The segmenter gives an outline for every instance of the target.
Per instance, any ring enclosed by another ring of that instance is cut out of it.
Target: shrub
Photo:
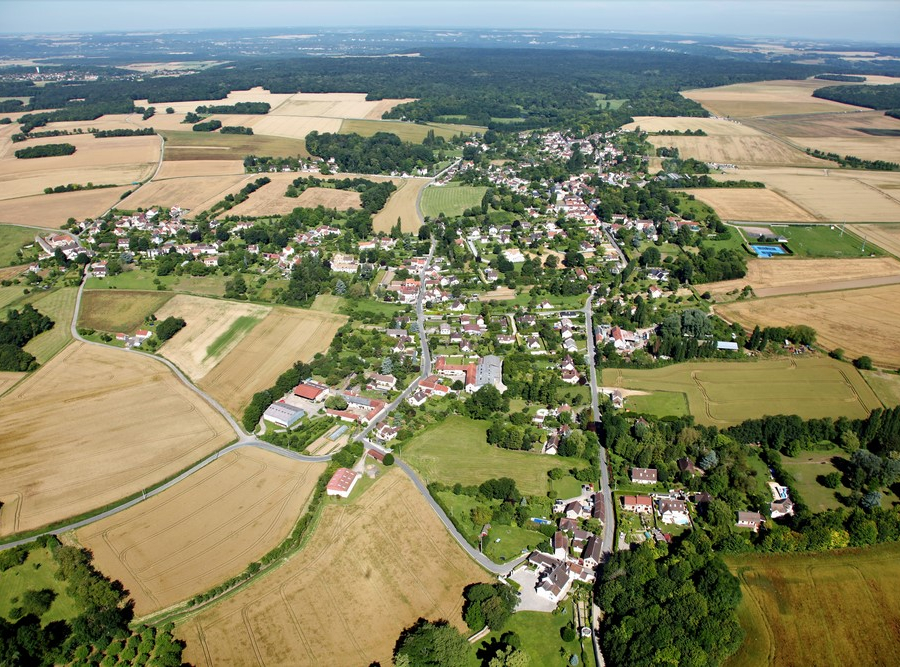
[[[577,633],[574,628],[566,624],[561,630],[561,636],[562,640],[566,642],[570,642],[574,641],[577,637]]]

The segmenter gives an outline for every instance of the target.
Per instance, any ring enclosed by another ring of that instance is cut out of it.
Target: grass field
[[[126,511],[77,531],[78,542],[93,551],[95,566],[108,576],[122,581],[134,600],[136,615],[148,614],[203,592],[237,574],[278,544],[289,534],[307,503],[326,464],[294,461],[263,450],[247,448],[225,455],[178,485]]]
[[[166,141],[164,159],[168,161],[191,160],[242,160],[248,154],[282,157],[309,156],[303,139],[290,138],[263,134],[245,135],[223,135],[218,133],[160,130]]]
[[[842,485],[835,489],[829,489],[819,483],[818,478],[838,470],[831,462],[836,457],[846,458],[846,453],[839,449],[833,449],[828,451],[802,451],[797,457],[783,456],[782,465],[795,479],[795,484],[800,495],[813,512],[818,512],[830,509],[836,509],[842,506],[838,500],[836,494],[849,495],[850,490]]]
[[[747,634],[744,647],[726,663],[727,667],[758,667],[763,664],[796,667],[811,665],[893,665],[900,661],[900,545],[890,544],[875,547],[805,555],[751,555],[727,558],[728,565],[740,580],[744,598],[738,611],[741,623]],[[867,619],[864,640],[860,636],[859,619]]]
[[[826,358],[790,358],[750,362],[689,362],[651,370],[607,369],[603,370],[603,385],[648,391],[680,392],[686,394],[690,412],[699,423],[723,426],[738,423],[746,419],[775,414],[797,414],[807,419],[842,415],[853,418],[862,418],[881,403],[853,366]]]
[[[353,133],[365,136],[371,136],[378,132],[388,132],[396,135],[404,142],[422,143],[430,131],[434,131],[435,135],[450,139],[461,134],[468,135],[478,132],[484,133],[485,127],[465,125],[431,123],[425,124],[386,120],[359,120],[349,119],[343,121],[340,128],[340,133]]]
[[[279,307],[273,309],[227,354],[201,379],[200,386],[214,397],[234,415],[240,416],[253,394],[271,386],[280,374],[298,360],[310,361],[315,353],[327,350],[335,333],[346,321],[346,316],[304,310]]]
[[[174,363],[195,382],[201,379],[257,325],[272,309],[268,307],[241,302],[214,299],[178,294],[156,312],[158,319],[174,316],[184,318],[187,325],[161,347],[160,353]]]
[[[813,214],[772,190],[760,188],[700,188],[687,191],[701,201],[711,206],[723,220],[803,222],[815,222],[816,218]]]
[[[388,232],[400,220],[402,232],[415,232],[419,229],[421,222],[417,208],[418,199],[423,190],[431,181],[425,178],[409,178],[402,181],[397,190],[390,197],[384,208],[373,217],[373,227],[376,232]]]
[[[73,316],[77,290],[73,287],[65,287],[28,299],[36,309],[43,314],[48,315],[54,322],[54,326],[48,331],[41,333],[26,344],[23,349],[33,355],[40,364],[44,364],[62,350],[71,340],[70,326]]]
[[[369,665],[373,660],[388,665],[398,633],[421,617],[446,619],[461,629],[462,588],[470,583],[486,580],[486,575],[468,558],[443,527],[432,509],[401,470],[389,470],[357,500],[328,505],[308,545],[276,571],[213,607],[194,616],[176,628],[176,635],[188,642],[183,659],[199,667],[235,664],[236,656],[256,656],[261,665]]]
[[[132,333],[152,314],[161,308],[174,295],[164,292],[144,292],[109,290],[86,290],[83,295],[78,324],[80,326],[113,333],[119,332]]]
[[[646,395],[638,394],[629,395],[626,399],[626,407],[630,412],[644,413],[659,416],[684,416],[690,413],[686,394],[682,392],[655,391]]]
[[[717,306],[717,312],[731,321],[736,321],[747,327],[759,326],[781,326],[795,324],[809,324],[817,330],[817,342],[828,349],[844,348],[849,359],[868,354],[876,365],[891,368],[900,368],[900,348],[897,344],[897,328],[900,323],[900,285],[885,286],[845,291],[783,296],[739,302]]]
[[[0,535],[37,528],[103,506],[141,490],[185,468],[234,438],[228,423],[162,365],[148,358],[102,347],[76,342],[0,399],[0,457],[5,461],[0,471],[0,503]]]
[[[548,470],[560,467],[583,467],[578,460],[526,452],[504,450],[487,444],[486,439],[487,422],[481,422],[458,416],[450,416],[441,423],[423,432],[403,447],[403,456],[422,476],[427,482],[438,481],[447,484],[477,485],[490,478],[510,477],[515,480],[520,491],[529,495],[545,495],[548,488]]]
[[[22,263],[17,256],[17,251],[24,245],[30,244],[34,243],[35,230],[23,227],[11,226],[0,226],[0,267],[6,267]]]
[[[861,371],[861,374],[882,402],[887,407],[895,407],[900,405],[900,376],[896,373],[888,373],[881,371]]]
[[[493,641],[498,641],[503,632],[513,631],[522,639],[522,648],[531,658],[530,666],[539,666],[562,665],[567,663],[560,656],[560,649],[564,648],[567,655],[578,655],[581,665],[591,667],[595,664],[590,638],[583,640],[583,650],[580,637],[570,642],[564,642],[561,638],[561,631],[564,626],[570,624],[573,618],[573,604],[566,603],[566,614],[553,614],[525,611],[515,612],[501,632],[493,632],[476,644],[476,647],[484,646]],[[478,662],[473,664],[482,665]]]
[[[45,548],[35,548],[30,551],[26,562],[0,573],[0,616],[10,622],[9,611],[21,603],[21,595],[28,590],[52,589],[57,596],[48,610],[41,618],[43,625],[55,621],[70,621],[81,612],[76,603],[67,593],[68,583],[60,580],[55,576],[59,568],[49,550]],[[19,599],[14,604],[13,599]]]
[[[866,243],[851,232],[842,231],[840,227],[832,225],[771,225],[775,233],[788,239],[788,247],[797,257],[830,258],[854,258],[883,255],[882,251],[870,241]]]
[[[421,206],[424,215],[435,218],[442,213],[451,217],[460,215],[469,208],[480,206],[482,199],[487,187],[463,186],[456,184],[449,184],[441,187],[428,187],[423,194]]]

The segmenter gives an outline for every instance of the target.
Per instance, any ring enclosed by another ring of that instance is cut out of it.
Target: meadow
[[[529,495],[545,495],[548,489],[547,471],[558,468],[584,467],[585,462],[575,459],[542,455],[538,453],[506,450],[487,444],[485,436],[489,423],[458,416],[449,416],[443,422],[428,429],[403,446],[403,457],[428,483],[436,481],[446,484],[478,485],[488,479],[506,477],[514,479],[520,492]]]
[[[820,477],[835,472],[839,472],[832,459],[841,458],[846,461],[847,456],[845,451],[835,448],[825,451],[801,451],[796,457],[782,456],[782,462],[783,468],[794,477],[794,485],[804,501],[814,513],[832,509],[837,509],[843,506],[838,499],[838,493],[844,496],[849,496],[851,490],[841,485],[836,489],[828,489],[818,481]]]
[[[48,548],[32,548],[25,562],[0,573],[0,617],[12,622],[16,621],[9,616],[11,609],[20,604],[22,594],[28,590],[35,591],[45,589],[51,589],[56,593],[56,597],[50,607],[40,618],[44,625],[54,621],[70,621],[80,613],[78,605],[67,593],[68,583],[55,578],[59,568]]]
[[[829,350],[842,348],[850,359],[865,355],[870,356],[876,365],[895,369],[900,367],[900,349],[897,344],[897,329],[900,324],[900,285],[888,285],[854,290],[782,296],[738,302],[717,306],[717,312],[729,320],[739,322],[746,327],[761,326],[783,326],[797,324],[813,325],[817,332],[817,342]]]
[[[727,557],[727,564],[740,580],[744,597],[738,611],[740,621],[747,634],[744,645],[727,663],[725,667],[832,665],[892,665],[900,661],[900,544],[887,544],[865,549],[849,549],[823,553],[788,555],[749,555]],[[860,619],[865,619],[864,639],[860,634]]]
[[[235,436],[225,420],[178,380],[167,368],[148,358],[95,345],[75,342],[0,399],[0,455],[6,464],[0,470],[0,535],[34,529],[108,504],[144,489],[179,471],[230,441]]]
[[[444,186],[435,186],[427,188],[423,193],[421,207],[424,215],[435,218],[441,214],[452,217],[461,215],[467,209],[480,206],[487,188],[480,186],[464,186],[456,184],[448,184]]]
[[[35,230],[26,227],[10,226],[0,226],[0,267],[8,267],[22,263],[18,256],[18,252],[24,245],[33,244],[35,236]]]
[[[861,374],[882,402],[887,407],[895,407],[900,405],[900,376],[896,373],[890,373],[882,371],[861,371]]]
[[[846,416],[852,418],[863,418],[881,403],[853,366],[827,358],[807,357],[738,362],[692,362],[645,370],[633,369],[604,369],[602,375],[603,386],[652,391],[684,393],[691,412],[700,424],[727,426],[749,419],[775,414],[797,414],[805,418]],[[669,411],[668,396],[666,403],[648,403],[644,398],[644,407],[661,410],[653,413],[663,417]]]
[[[147,318],[161,308],[173,295],[169,292],[145,292],[109,290],[87,290],[83,293],[78,322],[79,326],[113,333],[121,332],[132,333],[144,323]]]
[[[76,536],[80,543],[94,552],[94,565],[108,576],[122,581],[134,600],[136,615],[149,614],[203,592],[239,573],[251,562],[259,558],[276,546],[290,533],[308,501],[325,464],[299,462],[253,448],[245,448],[225,455],[174,487],[123,512],[77,531]]]
[[[188,643],[183,659],[200,667],[234,664],[234,656],[255,655],[263,665],[369,665],[373,660],[389,665],[394,644],[400,632],[421,617],[447,619],[461,630],[462,589],[468,584],[486,580],[486,574],[461,550],[409,479],[398,469],[388,469],[365,493],[350,501],[338,501],[326,506],[318,526],[307,546],[275,571],[214,606],[192,616],[176,627],[176,635]]]

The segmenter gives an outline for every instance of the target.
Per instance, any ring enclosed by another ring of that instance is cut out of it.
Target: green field
[[[65,347],[71,340],[70,326],[73,318],[77,289],[73,287],[66,287],[46,293],[37,293],[34,299],[30,301],[38,311],[49,316],[54,322],[53,328],[35,337],[26,344],[23,349],[34,356],[40,364],[45,363]]]
[[[85,290],[115,289],[145,291],[153,291],[158,288],[153,280],[158,280],[163,286],[170,287],[178,281],[179,277],[174,275],[158,277],[152,271],[136,269],[103,278],[88,278],[85,284]]]
[[[247,333],[258,323],[263,319],[263,316],[257,316],[248,315],[238,317],[225,332],[220,335],[207,349],[207,357],[215,357],[232,341],[237,337],[242,337]]]
[[[545,495],[548,489],[547,470],[559,467],[583,467],[586,462],[576,459],[542,455],[535,453],[504,450],[487,444],[486,437],[488,422],[474,420],[458,416],[449,416],[446,420],[420,434],[401,449],[406,461],[416,469],[426,482],[438,481],[447,484],[478,485],[488,479],[506,477],[514,479],[520,491],[528,495]]]
[[[36,230],[28,228],[9,225],[0,225],[0,267],[7,267],[23,263],[17,256],[17,251],[23,246],[34,242]]]
[[[68,584],[55,578],[58,566],[47,548],[35,548],[29,553],[28,558],[23,564],[0,573],[0,616],[8,620],[10,610],[19,604],[13,599],[19,599],[26,590],[39,590],[49,588],[56,592],[57,596],[50,608],[41,618],[43,625],[53,621],[73,619],[80,611],[75,602],[66,592]]]
[[[406,142],[421,143],[426,137],[429,131],[433,130],[435,135],[450,139],[460,134],[467,135],[478,132],[485,132],[485,127],[456,124],[448,124],[432,123],[422,124],[399,121],[385,120],[374,120],[346,119],[341,123],[340,133],[353,133],[365,136],[371,136],[379,132],[385,132],[397,135],[401,140]]]
[[[631,395],[626,397],[625,404],[628,411],[661,417],[668,416],[685,416],[690,413],[686,394],[681,392],[655,391],[646,395]]]
[[[872,255],[883,255],[884,253],[870,242],[865,243],[865,252],[862,251],[863,240],[846,230],[842,235],[839,226],[823,225],[769,225],[773,233],[788,239],[787,246],[797,257],[823,257],[828,258],[861,257]]]
[[[165,161],[190,160],[241,160],[248,154],[278,157],[309,157],[304,140],[264,135],[223,135],[217,132],[172,131],[164,130],[159,132],[166,140],[164,157]]]
[[[148,316],[154,313],[160,308],[174,295],[170,292],[147,291],[87,290],[83,293],[81,308],[78,321],[79,326],[112,333],[122,332],[131,334],[144,323]]]
[[[423,215],[435,218],[442,213],[449,217],[459,216],[466,210],[480,205],[487,188],[480,186],[465,186],[452,183],[444,186],[426,188],[423,193],[421,204]]]
[[[740,621],[747,634],[744,646],[726,663],[726,667],[758,667],[764,665],[900,665],[900,544],[889,544],[865,549],[852,549],[809,555],[751,555],[727,558],[728,565],[739,578],[744,597],[738,611]]]
[[[818,478],[839,470],[830,462],[834,457],[839,456],[846,458],[846,453],[839,449],[834,449],[827,451],[803,451],[796,457],[782,456],[782,464],[786,471],[793,475],[798,493],[814,513],[830,509],[836,509],[842,506],[838,500],[836,494],[849,495],[850,491],[842,485],[835,489],[829,489],[819,483]]]
[[[627,99],[607,99],[606,94],[600,93],[588,93],[595,99],[599,109],[604,109],[617,110],[629,100]]]
[[[900,405],[900,374],[881,371],[860,371],[861,374],[878,397],[886,407],[895,407]]]
[[[686,394],[691,414],[702,424],[725,426],[735,424],[747,419],[776,414],[797,414],[805,419],[843,416],[863,419],[872,409],[882,406],[877,397],[853,366],[823,357],[803,357],[748,361],[687,362],[650,370],[626,369],[604,369],[602,376],[603,385],[654,392],[673,392]]]

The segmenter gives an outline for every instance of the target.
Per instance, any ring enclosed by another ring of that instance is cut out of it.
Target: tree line
[[[852,105],[881,110],[895,109],[900,108],[900,83],[884,85],[838,86],[831,86],[817,89],[811,94],[815,97]]]
[[[230,105],[201,105],[196,108],[196,113],[201,115],[228,114],[263,115],[268,114],[271,108],[270,104],[266,102],[238,102]]]
[[[66,143],[60,144],[46,144],[34,146],[30,146],[22,149],[16,150],[14,154],[17,159],[30,159],[57,156],[64,156],[76,153],[76,146]]]
[[[20,310],[10,309],[5,322],[0,322],[0,370],[7,371],[30,371],[38,366],[35,357],[22,349],[28,342],[38,335],[52,328],[55,324],[49,317],[40,313],[31,304],[27,304]]]
[[[857,169],[863,169],[883,171],[896,171],[900,170],[900,164],[884,160],[868,160],[849,155],[841,156],[836,153],[823,151],[816,149],[807,148],[806,153],[817,158],[829,160],[836,162],[841,166]]]

